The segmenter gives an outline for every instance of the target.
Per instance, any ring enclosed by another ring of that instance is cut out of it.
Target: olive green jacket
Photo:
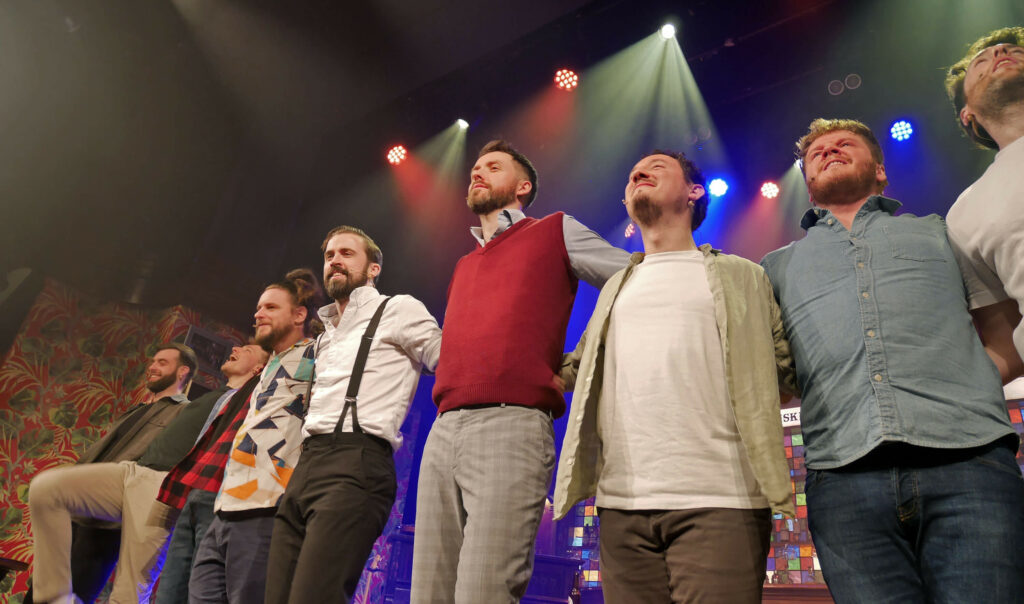
[[[704,243],[699,249],[703,252],[707,277],[715,305],[715,312],[724,356],[728,390],[739,434],[745,447],[760,488],[774,511],[793,517],[795,513],[789,469],[784,452],[779,389],[797,393],[792,358],[771,284],[760,266],[743,258],[724,254]],[[567,391],[575,389],[557,471],[553,510],[557,518],[565,516],[577,502],[595,495],[603,463],[601,443],[597,428],[597,411],[603,382],[604,348],[612,307],[623,285],[644,257],[644,253],[634,253],[628,266],[611,277],[601,291],[594,312],[576,349],[565,357],[561,372]],[[666,460],[667,471],[674,461]]]

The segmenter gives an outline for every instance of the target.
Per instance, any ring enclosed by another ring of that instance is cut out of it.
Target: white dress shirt
[[[436,321],[421,302],[409,295],[396,295],[389,301],[373,339],[365,367],[357,400],[358,422],[363,431],[389,441],[395,450],[403,443],[400,430],[415,392],[421,371],[434,372],[440,352],[441,332]],[[333,433],[341,415],[347,390],[361,339],[374,313],[384,298],[373,286],[362,286],[352,292],[344,312],[339,317],[335,303],[321,308],[318,312],[326,330],[317,344],[315,380],[303,429],[304,436]],[[346,431],[353,431],[351,410],[342,428]]]

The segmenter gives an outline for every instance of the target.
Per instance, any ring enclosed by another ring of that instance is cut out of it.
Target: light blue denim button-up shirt
[[[849,231],[827,209],[811,208],[800,223],[807,232],[803,239],[768,254],[761,262],[773,284],[796,366],[797,380],[803,394],[801,419],[807,466],[815,470],[840,467],[857,460],[884,442],[900,442],[924,447],[961,448],[983,445],[1013,433],[997,370],[984,351],[970,320],[962,278],[946,237],[945,224],[939,216],[892,215],[901,203],[881,196],[871,196],[855,216]]]

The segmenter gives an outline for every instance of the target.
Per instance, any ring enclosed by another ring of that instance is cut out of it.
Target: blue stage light
[[[913,133],[913,128],[910,122],[905,120],[898,120],[893,123],[890,129],[890,133],[892,138],[897,141],[903,141],[909,139]]]
[[[715,178],[708,184],[708,191],[712,197],[718,197],[723,196],[727,192],[729,187],[725,180],[719,178]]]

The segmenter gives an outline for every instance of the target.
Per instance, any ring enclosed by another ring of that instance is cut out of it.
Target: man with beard
[[[304,427],[302,453],[276,515],[269,562],[266,598],[267,603],[310,602],[350,602],[373,545],[383,530],[395,499],[396,481],[392,452],[403,444],[400,429],[413,398],[421,370],[432,372],[437,365],[442,333],[422,302],[408,295],[382,296],[375,287],[382,267],[382,251],[366,233],[355,227],[341,226],[329,231],[322,245],[325,287],[334,303],[320,308],[318,314],[326,329],[316,344],[316,374]]]
[[[255,342],[272,352],[251,395],[250,407],[231,443],[219,493],[214,504],[215,514],[196,550],[189,585],[189,601],[193,603],[213,603],[250,604],[263,602],[266,580],[267,559],[275,512],[297,462],[301,438],[301,429],[314,362],[313,337],[320,330],[314,314],[322,298],[317,278],[310,269],[297,269],[288,273],[284,279],[267,286],[260,297],[255,315]],[[224,443],[223,433],[217,443]]]
[[[154,600],[158,604],[176,604],[187,601],[188,582],[195,551],[214,515],[214,501],[221,482],[231,443],[249,408],[249,398],[268,359],[268,352],[257,344],[251,343],[244,346],[233,348],[230,356],[221,369],[227,378],[227,388],[215,391],[214,403],[207,409],[205,422],[187,455],[168,472],[162,483],[157,500],[177,512],[177,518],[167,550],[167,554]],[[190,406],[198,406],[205,399],[199,399]]]
[[[577,502],[595,495],[600,517],[602,589],[607,602],[720,602],[760,604],[766,567],[773,511],[795,517],[779,412],[778,371],[792,377],[788,347],[771,285],[758,264],[695,243],[692,234],[707,214],[703,173],[682,153],[656,150],[639,161],[629,175],[624,202],[631,218],[639,226],[646,253],[634,253],[628,266],[606,282],[582,339],[563,367],[562,376],[568,386],[578,383],[563,444],[555,491],[555,517],[566,516]]]
[[[467,203],[481,223],[471,231],[479,246],[458,262],[449,287],[440,358],[433,396],[440,410],[424,448],[419,480],[411,599],[417,603],[493,603],[518,601],[525,591],[531,574],[534,544],[555,461],[552,421],[565,411],[559,373],[566,329],[579,278],[599,287],[628,261],[628,253],[613,247],[570,217],[558,212],[541,219],[528,218],[522,212],[537,196],[537,173],[527,158],[503,140],[484,145],[472,170]]]
[[[183,393],[198,363],[192,349],[174,342],[159,346],[146,372],[146,384],[151,400],[135,406],[119,418],[105,436],[91,446],[76,464],[43,471],[33,478],[28,493],[34,540],[33,601],[43,602],[73,602],[77,597],[91,602],[106,583],[112,560],[117,560],[115,580],[111,596],[114,601],[147,601],[169,530],[166,519],[149,519],[159,485],[167,470],[184,455],[207,415],[194,412]],[[107,544],[117,544],[120,553],[108,561]],[[120,522],[121,529],[115,540],[107,533]],[[84,526],[72,527],[72,517]]]
[[[999,376],[971,324],[963,281],[939,216],[892,215],[901,204],[881,195],[887,182],[881,149],[869,128],[857,121],[818,119],[796,144],[813,205],[800,222],[807,236],[767,255],[762,261],[779,301],[802,395],[802,424],[807,472],[805,487],[809,526],[825,578],[836,602],[975,602],[1018,602],[1024,587],[1024,484],[1014,456],[1020,442],[1010,423]]]
[[[948,235],[967,285],[969,303],[975,323],[990,355],[1000,370],[1004,383],[1024,373],[1024,324],[1020,321],[1024,308],[1024,173],[1021,169],[1024,164],[1024,27],[1009,27],[992,32],[973,43],[964,57],[949,69],[945,84],[960,124],[969,138],[982,148],[998,150],[994,161],[981,178],[962,193],[947,215]]]

